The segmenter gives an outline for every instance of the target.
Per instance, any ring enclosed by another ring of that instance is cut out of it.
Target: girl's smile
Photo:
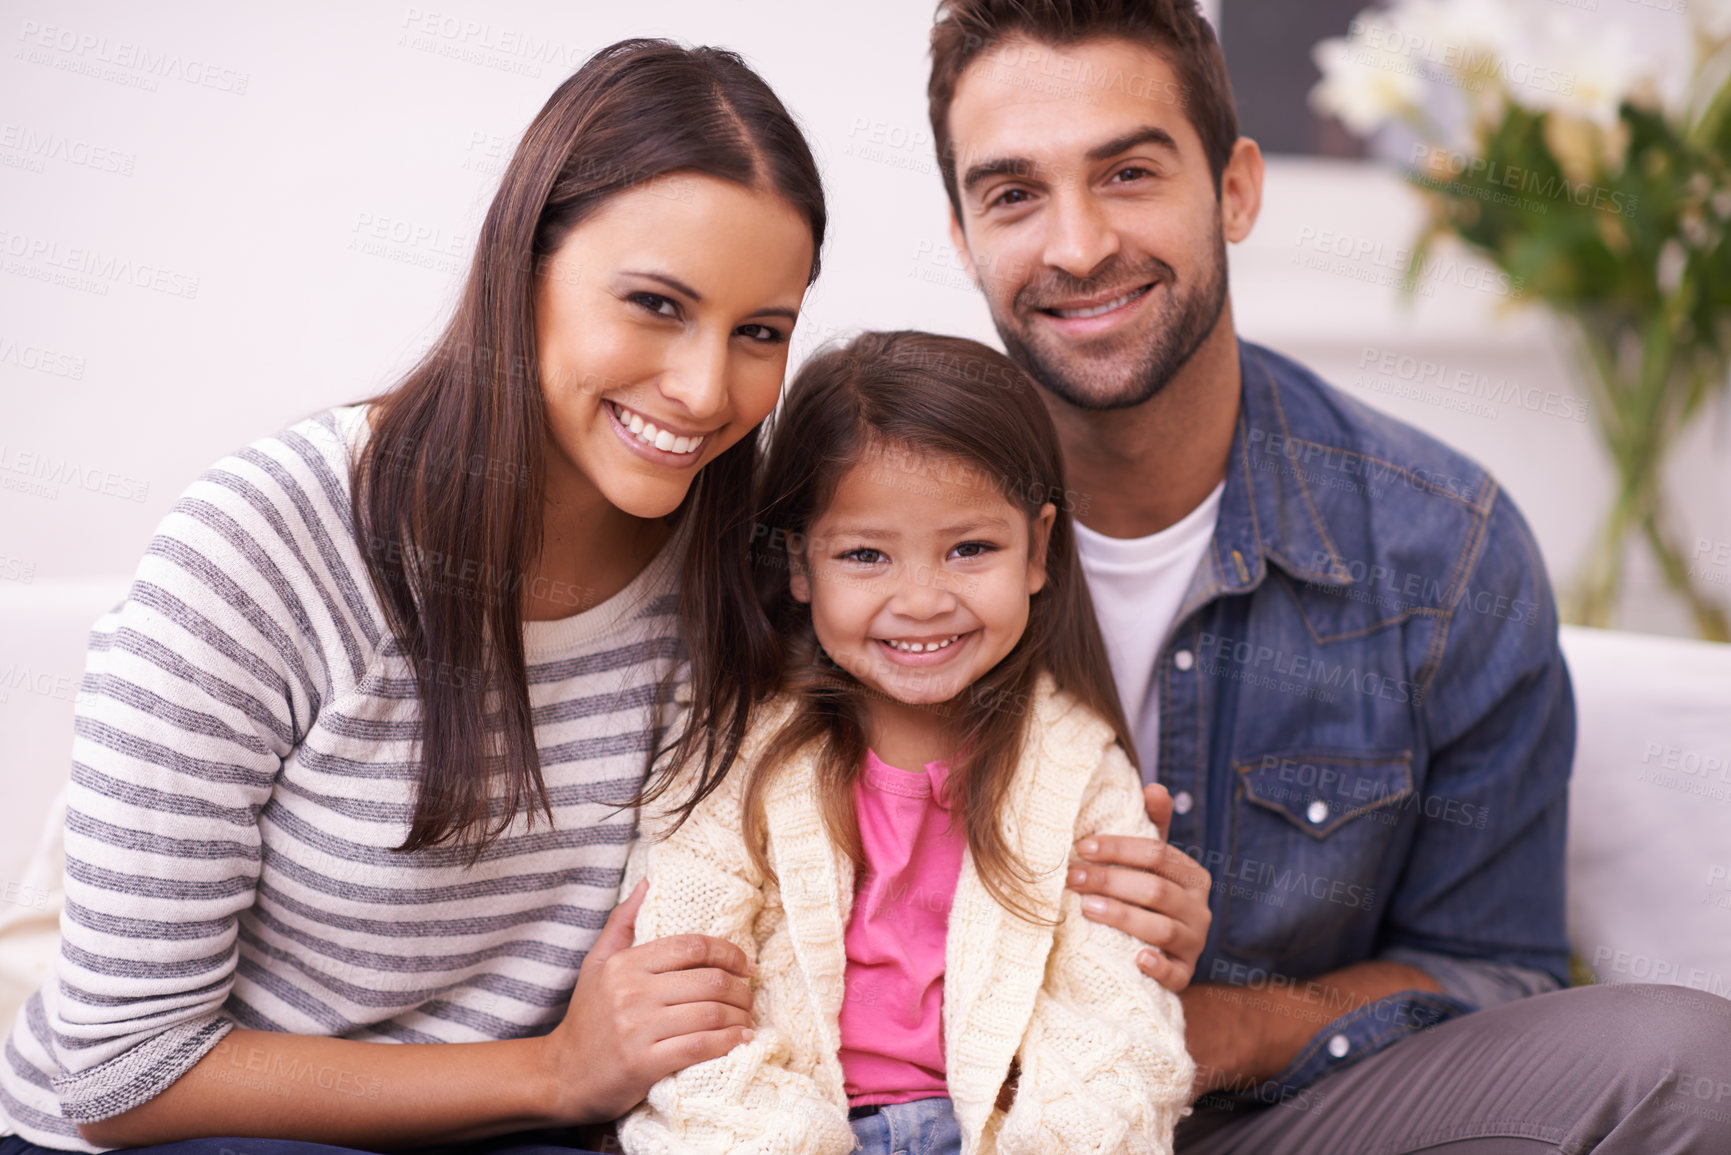
[[[977,636],[978,630],[934,638],[875,639],[886,652],[885,657],[892,662],[913,667],[930,668],[955,659],[961,654],[969,641]]]
[[[1045,541],[1056,510],[1048,506],[1032,519],[983,474],[955,460],[882,447],[867,452],[840,480],[827,507],[813,522],[790,584],[794,597],[809,604],[818,642],[837,664],[888,700],[910,706],[931,706],[951,700],[991,670],[1015,647],[1028,623],[1030,598],[1045,585]]]

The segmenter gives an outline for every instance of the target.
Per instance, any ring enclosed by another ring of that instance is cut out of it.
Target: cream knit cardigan
[[[1079,895],[1064,888],[1074,840],[1096,832],[1158,837],[1144,810],[1141,782],[1106,723],[1041,677],[1004,827],[1011,845],[1039,880],[1030,897],[1055,928],[1028,924],[991,898],[965,854],[949,919],[945,955],[943,1027],[948,1089],[964,1138],[963,1155],[1064,1155],[1069,1152],[1168,1154],[1193,1075],[1178,998],[1138,971],[1134,958],[1141,945],[1128,934],[1082,917]],[[769,857],[780,885],[753,871],[742,835],[742,772],[735,770],[668,841],[641,840],[625,886],[647,867],[651,885],[635,924],[638,943],[673,934],[698,933],[730,939],[755,961],[755,1039],[663,1079],[619,1127],[630,1155],[721,1153],[839,1155],[854,1148],[837,1051],[846,965],[844,938],[854,892],[853,865],[827,838],[815,800],[813,755],[804,750],[786,762],[764,796]],[[791,709],[779,700],[766,707],[747,735],[740,768],[759,758]],[[1008,1113],[994,1105],[1014,1058],[1020,1061],[1019,1085]]]

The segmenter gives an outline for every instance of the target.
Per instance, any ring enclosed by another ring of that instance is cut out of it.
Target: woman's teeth
[[[885,639],[886,644],[900,652],[913,653],[920,653],[940,650],[947,647],[959,639],[962,635],[958,634],[939,642],[919,643]]]
[[[1057,308],[1050,310],[1052,314],[1064,319],[1084,319],[1101,315],[1123,306],[1132,300],[1146,293],[1152,286],[1144,286],[1098,306],[1071,309]]]
[[[626,428],[642,443],[673,454],[688,454],[700,448],[705,440],[704,436],[691,437],[677,436],[645,420],[641,415],[618,404],[610,402],[619,421]]]

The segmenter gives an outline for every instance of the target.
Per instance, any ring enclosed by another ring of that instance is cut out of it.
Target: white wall
[[[382,388],[433,335],[451,302],[479,220],[515,138],[554,87],[597,48],[628,35],[665,35],[738,47],[766,75],[808,128],[826,168],[835,225],[824,278],[801,329],[891,323],[990,334],[983,310],[931,248],[942,239],[945,207],[922,114],[925,1],[832,7],[814,30],[811,4],[774,2],[367,4],[325,2],[258,9],[184,2],[159,13],[120,3],[7,3],[0,5],[0,119],[0,337],[0,481],[16,454],[38,453],[108,478],[120,496],[59,485],[44,495],[0,489],[1,550],[33,568],[36,582],[129,570],[176,493],[217,457],[310,411]],[[196,297],[112,282],[100,294],[31,280],[79,253],[163,268]],[[118,153],[126,173],[52,159],[30,172],[30,150],[4,145],[25,135]],[[107,65],[126,84],[74,70],[136,48],[182,60],[179,74]],[[10,343],[76,357],[81,380],[20,368]],[[35,46],[31,24],[103,42],[83,54]],[[188,82],[210,66],[245,76],[243,94]],[[412,238],[406,244],[368,238],[374,223]],[[36,260],[15,253],[48,246]]]
[[[761,70],[809,130],[825,172],[834,223],[823,275],[799,328],[798,351],[853,326],[917,326],[993,339],[985,309],[951,254],[923,105],[928,0],[819,5],[809,0],[668,0],[652,5],[542,0],[303,3],[262,8],[206,2],[146,6],[66,0],[3,0],[0,22],[0,606],[28,606],[60,583],[123,581],[176,494],[216,458],[319,408],[386,386],[438,329],[496,177],[517,135],[556,84],[598,47],[627,35],[663,35],[736,47]],[[1240,331],[1304,358],[1346,387],[1456,443],[1495,469],[1533,521],[1554,575],[1571,573],[1610,483],[1587,426],[1502,405],[1473,415],[1442,408],[1443,394],[1394,399],[1353,384],[1368,349],[1387,349],[1543,392],[1576,392],[1539,316],[1496,317],[1493,298],[1446,278],[1407,312],[1390,291],[1298,263],[1329,230],[1396,250],[1411,240],[1417,212],[1396,179],[1351,166],[1289,162],[1271,166],[1264,221],[1232,262]],[[65,704],[4,682],[7,672],[44,659],[18,631],[0,638],[0,776],[8,798],[35,799],[64,773],[63,753],[47,766],[7,757],[23,724]],[[1731,422],[1723,411],[1693,442],[1677,474],[1689,540],[1731,541],[1725,445]],[[1629,624],[1660,631],[1683,627],[1676,615],[1637,589]],[[409,237],[402,243],[368,237],[374,226]]]
[[[1439,249],[1438,274],[1425,279],[1411,299],[1390,288],[1410,250],[1421,219],[1420,205],[1394,173],[1356,162],[1284,159],[1270,165],[1262,215],[1252,237],[1232,252],[1234,304],[1240,333],[1299,358],[1357,397],[1427,430],[1487,465],[1516,501],[1536,533],[1554,584],[1560,589],[1571,582],[1614,492],[1614,479],[1587,408],[1587,389],[1561,325],[1541,308],[1511,303],[1490,270],[1457,249]],[[1708,543],[1698,567],[1702,587],[1731,605],[1731,567],[1724,564],[1731,540],[1731,409],[1721,397],[1678,448],[1668,486],[1677,516],[1677,535],[1689,553]],[[1694,634],[1692,620],[1665,592],[1661,576],[1643,551],[1631,555],[1619,626],[1644,632]]]

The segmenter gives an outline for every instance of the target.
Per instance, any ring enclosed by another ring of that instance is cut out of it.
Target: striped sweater
[[[52,1147],[91,1151],[74,1126],[114,1116],[152,1098],[188,1070],[234,1026],[378,1042],[464,1042],[541,1035],[560,1020],[584,957],[613,904],[637,816],[620,805],[643,781],[678,652],[676,590],[680,533],[622,593],[567,619],[525,625],[534,730],[556,822],[528,828],[522,815],[472,868],[448,847],[398,855],[414,805],[418,711],[413,670],[390,634],[350,528],[349,459],[368,432],[362,408],[331,410],[221,461],[186,491],[155,534],[125,601],[94,626],[77,713],[67,820],[66,906],[56,974],[22,1009],[0,1062],[0,1130]]]

